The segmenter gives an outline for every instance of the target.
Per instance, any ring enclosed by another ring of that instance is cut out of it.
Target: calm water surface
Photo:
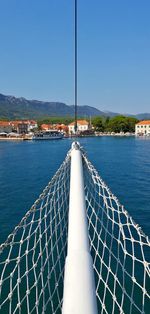
[[[71,145],[72,139],[66,139],[58,141],[0,142],[0,243],[2,243],[31,206],[60,165]],[[109,186],[112,191],[118,198],[132,216],[136,222],[140,224],[147,235],[150,235],[150,139],[132,138],[101,137],[97,138],[86,138],[80,139],[80,143],[84,146],[89,158],[95,166],[104,180]]]

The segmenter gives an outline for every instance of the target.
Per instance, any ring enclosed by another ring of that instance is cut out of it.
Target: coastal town
[[[1,120],[0,123],[0,139],[2,140],[6,139],[11,140],[15,139],[26,140],[32,140],[35,135],[42,134],[48,134],[49,131],[56,135],[61,133],[65,137],[71,137],[75,136],[75,124],[73,120],[70,124],[58,123],[38,123],[38,121],[32,120],[15,120],[5,121]],[[124,130],[123,125],[121,129],[114,128],[106,130],[104,128],[101,118],[97,117],[92,122],[84,119],[77,120],[77,128],[78,136],[119,136],[150,136],[150,120],[143,120],[135,123],[134,129],[130,130]]]
[[[60,123],[46,123],[38,124],[38,122],[34,120],[11,120],[9,121],[0,121],[0,139],[32,139],[33,135],[40,133],[41,134],[45,132],[54,131],[61,133],[65,137],[70,137],[75,135],[75,125],[74,121],[68,124]],[[120,132],[109,131],[105,132],[102,125],[101,120],[97,120],[93,124],[89,121],[85,120],[85,119],[77,121],[77,126],[78,136],[99,136],[106,135],[110,136],[119,135],[123,136],[123,135],[127,136],[131,135],[144,136],[150,136],[150,120],[139,121],[139,122],[135,124],[135,132],[124,132],[123,128]]]

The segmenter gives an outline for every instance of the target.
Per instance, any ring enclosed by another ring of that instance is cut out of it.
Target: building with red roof
[[[0,133],[4,132],[8,133],[12,132],[12,127],[9,121],[0,121]]]
[[[150,120],[145,120],[138,122],[135,126],[135,134],[138,135],[143,135],[150,136]]]
[[[45,131],[52,130],[53,129],[53,125],[49,124],[43,124],[40,126],[41,130]]]
[[[89,130],[89,122],[88,122],[85,120],[77,120],[77,131],[80,132],[86,131]],[[68,125],[69,130],[69,134],[74,134],[75,132],[75,122],[73,122]]]
[[[38,127],[37,122],[33,120],[15,120],[13,121],[0,121],[0,132],[4,132],[9,133],[13,131],[17,132],[21,134],[22,133],[27,133]]]

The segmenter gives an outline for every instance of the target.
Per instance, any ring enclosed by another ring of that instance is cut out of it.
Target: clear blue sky
[[[107,110],[124,113],[129,113],[150,112],[150,0],[78,0],[79,3],[78,8],[79,13],[78,20],[79,42],[79,95],[78,103],[81,105],[89,105],[94,106],[102,110]],[[34,99],[54,101],[62,101],[72,105],[74,101],[73,82],[73,0],[0,0],[0,92],[8,95],[23,96],[29,99]]]

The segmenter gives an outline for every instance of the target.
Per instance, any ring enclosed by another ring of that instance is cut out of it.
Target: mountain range
[[[62,102],[52,102],[33,100],[28,100],[22,97],[18,98],[13,96],[7,96],[0,93],[0,117],[10,119],[41,119],[50,116],[74,116],[74,106],[70,106]],[[102,111],[94,107],[88,106],[78,106],[78,116],[81,117],[104,116],[108,116],[112,117],[120,114],[118,113],[106,111]],[[143,113],[135,115],[130,115],[126,114],[126,115],[135,117],[138,119],[150,119],[150,113]]]

